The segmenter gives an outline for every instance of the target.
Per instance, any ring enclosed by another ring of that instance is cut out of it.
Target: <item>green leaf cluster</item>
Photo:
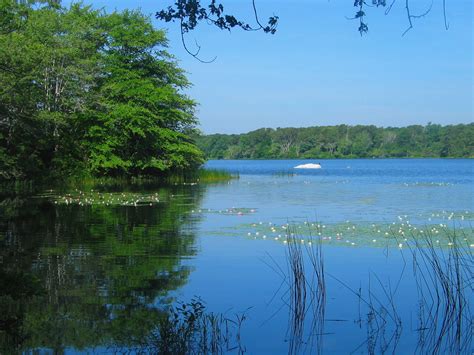
[[[51,2],[30,1],[22,2],[0,0],[0,177],[6,179],[29,179],[41,176],[90,175],[148,175],[165,174],[172,171],[193,169],[203,162],[202,154],[190,137],[196,123],[194,112],[196,103],[182,92],[190,83],[174,58],[166,51],[167,43],[165,32],[154,28],[149,18],[138,11],[116,12],[109,14],[78,3],[65,8]]]

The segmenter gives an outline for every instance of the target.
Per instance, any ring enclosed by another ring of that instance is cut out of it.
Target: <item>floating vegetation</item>
[[[246,215],[251,214],[256,212],[257,210],[253,208],[237,208],[233,207],[233,208],[223,210],[219,210],[219,213],[233,215]]]
[[[234,178],[238,178],[238,175],[233,175],[225,171],[201,169],[195,172],[164,177],[134,177],[129,179],[125,178],[101,178],[73,180],[66,182],[54,190],[50,189],[43,190],[43,192],[34,196],[36,198],[46,198],[52,200],[55,204],[78,205],[82,206],[93,205],[101,205],[112,206],[116,205],[127,206],[150,206],[173,197],[171,193],[171,189],[177,189],[173,186],[195,186],[200,184],[216,182],[228,182]]]
[[[412,223],[407,216],[398,216],[396,222],[388,223],[372,223],[358,224],[348,221],[341,223],[326,223],[310,221],[279,224],[268,222],[259,222],[241,225],[231,229],[234,235],[242,235],[247,238],[279,241],[283,243],[287,243],[287,236],[298,236],[300,243],[306,243],[310,245],[316,241],[321,241],[326,244],[353,246],[393,247],[404,248],[409,238],[413,237],[423,240],[426,235],[431,235],[434,245],[446,247],[451,247],[453,243],[450,236],[455,231],[460,242],[474,249],[474,227],[454,223],[453,216],[450,223],[433,223],[422,225]]]
[[[165,197],[157,192],[150,193],[118,192],[103,192],[91,190],[89,191],[83,191],[76,189],[75,191],[62,195],[55,195],[51,192],[50,196],[53,200],[55,204],[76,205],[84,206],[91,205],[101,205],[112,206],[116,205],[125,206],[152,206],[159,203]],[[171,195],[166,196],[168,199]]]
[[[432,219],[446,220],[450,220],[448,221],[455,220],[466,221],[470,221],[474,220],[474,212],[470,211],[448,211],[442,210],[444,211],[438,211],[432,212],[424,216],[427,216],[429,221],[434,220]]]
[[[404,183],[403,186],[410,187],[439,187],[454,186],[455,184],[447,182],[415,182],[411,183]]]
[[[90,191],[92,190],[97,191],[147,191],[156,190],[160,188],[172,186],[193,186],[206,183],[228,182],[233,179],[239,178],[239,174],[232,174],[226,171],[207,169],[200,169],[195,171],[178,173],[172,175],[154,176],[112,177],[72,178],[64,181],[60,184],[55,184],[55,190],[67,192],[75,190]],[[47,185],[42,187],[47,188]]]
[[[240,216],[245,215],[249,215],[257,212],[257,208],[255,208],[233,207],[229,208],[223,209],[213,210],[215,209],[206,209],[192,210],[191,213],[212,213],[226,215],[235,215]]]

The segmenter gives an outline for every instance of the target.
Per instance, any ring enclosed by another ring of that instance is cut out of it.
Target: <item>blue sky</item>
[[[257,0],[261,19],[275,14],[281,17],[276,35],[235,30],[230,33],[203,24],[186,36],[191,48],[196,40],[201,46],[201,58],[208,59],[218,56],[212,64],[202,64],[187,54],[181,46],[178,24],[155,22],[157,27],[167,29],[172,53],[176,55],[194,85],[188,94],[199,102],[198,115],[204,133],[239,133],[263,127],[297,127],[339,124],[373,124],[379,126],[401,126],[431,122],[443,124],[468,123],[473,121],[473,6],[471,0],[447,1],[447,12],[449,31],[445,30],[441,0],[433,0],[433,9],[425,18],[414,20],[414,28],[401,37],[408,25],[403,0],[397,0],[389,15],[385,16],[383,9],[368,9],[369,33],[362,37],[357,33],[357,22],[346,20],[355,13],[352,0]],[[143,12],[151,14],[172,1],[132,1],[122,0],[111,2],[94,0],[88,3],[109,10],[140,7]],[[252,21],[252,9],[250,0],[221,0],[228,12]],[[431,0],[412,0],[412,13],[421,13],[430,5]]]

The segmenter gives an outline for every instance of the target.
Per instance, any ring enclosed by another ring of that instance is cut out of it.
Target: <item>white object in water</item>
[[[321,169],[321,165],[320,164],[308,163],[309,164],[304,164],[298,165],[293,168],[297,169]]]

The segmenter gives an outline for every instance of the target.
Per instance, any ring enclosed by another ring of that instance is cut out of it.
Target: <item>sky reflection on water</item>
[[[412,267],[412,255],[406,241],[423,231],[439,240],[439,250],[446,255],[453,249],[448,238],[455,228],[460,242],[467,246],[472,268],[473,218],[473,164],[471,160],[348,160],[320,161],[324,169],[294,173],[292,168],[301,161],[209,161],[207,167],[237,172],[241,177],[225,183],[152,188],[127,194],[87,192],[77,199],[50,192],[40,198],[5,195],[0,205],[1,283],[0,302],[3,316],[0,326],[0,350],[52,349],[69,353],[94,352],[101,353],[117,346],[127,348],[154,328],[167,305],[201,296],[210,311],[223,313],[227,316],[246,314],[242,329],[242,343],[249,353],[287,353],[292,340],[288,285],[281,273],[288,275],[286,235],[293,232],[303,248],[313,248],[321,240],[325,267],[327,296],[325,306],[323,334],[317,343],[310,343],[313,317],[309,312],[304,321],[303,336],[298,352],[315,353],[318,349],[325,353],[361,353],[386,351],[413,352],[420,344],[418,293]],[[382,304],[387,308],[387,324],[373,328]],[[375,311],[359,300],[357,292],[377,299]],[[402,326],[390,321],[390,307],[396,310]],[[387,300],[387,289],[394,293],[394,302]],[[309,273],[311,268],[306,259],[305,270]]]

